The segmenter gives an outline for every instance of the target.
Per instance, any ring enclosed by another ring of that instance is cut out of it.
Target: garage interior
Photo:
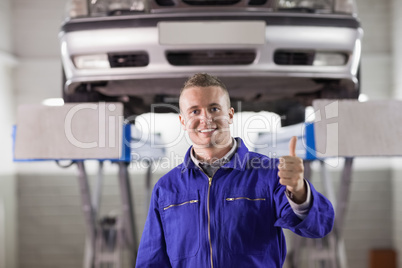
[[[18,104],[41,103],[43,99],[60,98],[62,77],[58,36],[65,6],[65,0],[0,0],[0,124],[1,128],[0,181],[0,268],[25,268],[82,267],[84,248],[85,227],[82,213],[76,167],[62,169],[52,162],[17,164],[13,162],[11,129],[15,123]],[[348,268],[370,267],[370,251],[377,249],[394,249],[397,253],[399,268],[402,264],[402,170],[399,157],[387,158],[355,158],[349,204],[344,231]],[[359,16],[364,31],[361,68],[361,92],[371,100],[402,99],[402,34],[401,0],[357,0]],[[134,202],[138,238],[141,234],[146,215],[145,181],[146,167],[133,165],[129,169]],[[119,187],[116,177],[117,166],[105,162],[105,178],[102,201],[102,214],[113,213],[114,208],[120,204]],[[336,186],[343,165],[341,160],[329,170]],[[97,173],[97,162],[90,162],[87,167],[92,183]],[[312,182],[320,189],[318,165],[313,164]],[[157,169],[152,175],[153,184],[165,173],[164,169]],[[176,146],[170,150],[185,152],[188,145],[184,143]],[[167,115],[159,120],[172,120]],[[172,121],[179,129],[179,121]]]

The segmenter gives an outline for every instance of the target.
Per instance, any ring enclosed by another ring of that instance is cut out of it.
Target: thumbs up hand
[[[279,158],[280,162],[278,166],[279,171],[278,173],[279,179],[280,184],[285,185],[287,190],[291,192],[293,196],[292,200],[296,203],[300,204],[304,202],[307,198],[307,188],[304,182],[304,171],[303,160],[296,156],[296,147],[297,137],[293,136],[290,141],[289,146],[290,154]]]

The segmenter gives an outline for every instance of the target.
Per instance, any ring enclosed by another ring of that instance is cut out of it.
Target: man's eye
[[[190,112],[192,113],[190,114],[198,114],[198,110],[194,110]]]
[[[217,107],[213,107],[212,109],[211,107],[211,112],[215,112],[219,111],[219,108]]]

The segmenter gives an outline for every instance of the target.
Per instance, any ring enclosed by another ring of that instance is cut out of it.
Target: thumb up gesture
[[[290,141],[289,146],[289,150],[290,152],[288,156],[284,156],[279,158],[280,163],[278,166],[279,171],[278,173],[279,179],[280,177],[279,183],[286,186],[287,190],[291,192],[293,196],[293,202],[301,204],[306,200],[307,196],[307,188],[304,182],[304,171],[303,160],[296,156],[296,147],[297,137],[293,136]]]

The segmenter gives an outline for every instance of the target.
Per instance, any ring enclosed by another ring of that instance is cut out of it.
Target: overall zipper
[[[200,201],[198,200],[189,200],[191,201],[182,202],[184,203],[174,204],[170,205],[162,209],[165,210],[166,210],[172,207],[181,206],[185,204],[196,203]]]
[[[210,254],[211,268],[213,268],[213,252],[211,238],[211,233],[210,226],[211,228],[210,219],[210,190],[212,181],[212,177],[207,176],[208,178],[209,183],[207,199],[207,204],[208,228],[208,236],[210,247]],[[206,175],[205,172],[204,174]]]
[[[200,171],[205,174],[205,175],[208,179],[208,184],[207,203],[207,209],[208,227],[208,237],[210,249],[210,256],[211,268],[213,268],[213,251],[211,238],[211,234],[210,211],[210,192],[212,181],[212,177],[208,176],[200,167]]]

